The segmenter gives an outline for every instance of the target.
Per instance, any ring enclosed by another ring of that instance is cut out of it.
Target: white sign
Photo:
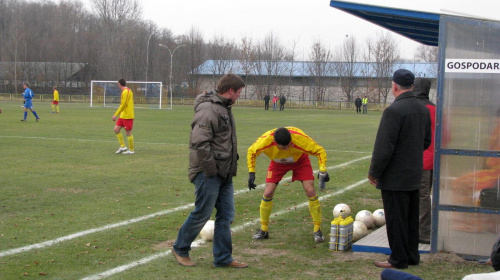
[[[445,72],[452,73],[496,73],[500,74],[500,60],[492,59],[445,59]]]

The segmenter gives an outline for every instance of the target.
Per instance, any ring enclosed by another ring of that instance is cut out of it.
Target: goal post
[[[164,96],[162,92],[168,92],[168,90],[164,90],[162,82],[127,81],[126,86],[131,89],[134,95],[134,106],[137,108],[164,109],[172,109],[172,96]],[[112,81],[92,80],[90,88],[90,107],[119,107],[121,99],[121,92],[117,81]]]

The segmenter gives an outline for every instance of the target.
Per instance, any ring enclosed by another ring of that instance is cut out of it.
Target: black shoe
[[[419,239],[419,243],[422,244],[430,244],[430,241],[426,241]]]
[[[257,240],[258,239],[268,239],[269,237],[269,232],[267,231],[263,231],[260,229],[258,229],[256,233],[252,238]]]
[[[323,234],[322,236],[322,232],[323,231],[319,230],[315,232],[314,233],[314,239],[316,243],[319,243],[324,241]]]

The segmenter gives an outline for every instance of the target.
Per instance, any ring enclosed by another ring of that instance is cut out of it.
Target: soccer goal
[[[131,89],[134,95],[134,104],[136,108],[168,109],[172,109],[172,96],[163,96],[163,86],[162,82],[127,81],[126,86]],[[117,81],[105,81],[93,80],[91,82],[90,103],[90,107],[119,107],[121,99],[121,92]]]

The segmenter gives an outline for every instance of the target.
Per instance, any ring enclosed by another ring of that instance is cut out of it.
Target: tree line
[[[387,96],[387,69],[401,59],[397,41],[387,32],[381,32],[363,42],[359,42],[354,36],[347,36],[343,42],[328,42],[340,44],[333,50],[320,40],[313,42],[307,55],[299,54],[295,43],[284,45],[272,31],[261,40],[246,37],[237,42],[233,39],[218,35],[206,40],[199,29],[192,27],[187,34],[175,34],[167,27],[161,27],[142,17],[140,0],[89,0],[91,4],[90,12],[79,0],[44,1],[36,2],[25,0],[0,0],[0,78],[3,83],[0,92],[21,92],[21,82],[27,81],[42,92],[51,90],[52,86],[67,87],[72,91],[85,90],[91,80],[116,80],[123,77],[131,81],[160,81],[165,84],[184,85],[175,87],[174,94],[193,96],[199,92],[199,66],[208,59],[219,62],[210,70],[214,75],[228,73],[231,69],[230,60],[238,60],[244,66],[246,76],[256,76],[257,90],[272,93],[278,87],[286,86],[294,66],[283,69],[278,66],[284,61],[295,63],[298,57],[306,57],[313,63],[307,74],[313,78],[317,100],[323,100],[326,93],[324,74],[333,71],[342,77],[341,90],[349,101],[358,88],[354,83],[353,63],[363,61],[376,63],[374,76],[381,79],[375,79],[377,86],[372,88],[380,100]],[[418,48],[415,56],[418,61],[437,61],[437,49],[423,46]],[[332,61],[344,62],[338,69],[327,69]],[[74,66],[78,68],[78,75],[74,75]]]

